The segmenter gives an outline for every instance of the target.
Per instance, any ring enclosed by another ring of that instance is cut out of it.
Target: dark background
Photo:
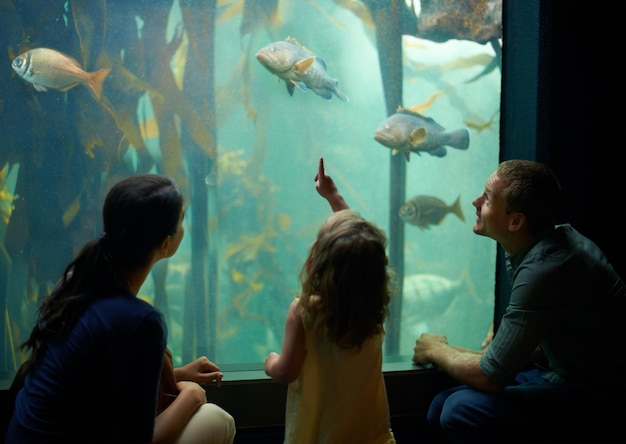
[[[501,124],[501,160],[516,158],[534,159],[549,164],[559,177],[564,192],[558,223],[569,223],[600,246],[622,278],[626,278],[626,258],[623,252],[625,234],[621,215],[624,198],[624,144],[619,135],[624,124],[619,99],[623,96],[620,70],[616,67],[623,51],[616,32],[625,25],[612,3],[607,1],[579,2],[568,0],[504,0],[503,24],[504,28]],[[499,261],[497,271],[495,325],[497,329],[500,314],[508,302],[510,287],[503,263],[503,251],[498,247]]]
[[[624,128],[623,112],[618,101],[618,95],[623,89],[617,64],[625,50],[617,47],[616,31],[625,24],[608,2],[575,2],[563,0],[543,0],[542,11],[547,29],[540,57],[540,82],[538,134],[538,159],[551,165],[560,178],[564,193],[562,220],[569,222],[601,246],[623,278],[626,272],[626,259],[623,252],[625,234],[622,214],[625,187],[624,142],[619,139],[620,130]]]

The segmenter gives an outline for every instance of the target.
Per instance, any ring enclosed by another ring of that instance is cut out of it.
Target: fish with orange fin
[[[274,42],[259,49],[256,55],[257,60],[270,72],[285,81],[288,92],[292,97],[296,86],[303,91],[310,89],[325,99],[330,100],[333,94],[343,101],[348,102],[348,98],[338,89],[338,81],[329,77],[327,73],[326,64],[322,58],[318,57],[301,45],[294,39],[289,37],[283,41]]]
[[[399,107],[396,112],[386,119],[375,132],[374,139],[381,144],[391,149],[393,156],[399,152],[403,153],[407,161],[411,152],[419,155],[424,152],[437,157],[444,157],[447,153],[446,145],[461,150],[467,150],[470,144],[469,131],[465,128],[448,132],[432,118],[426,117],[407,108]]]
[[[22,78],[32,84],[37,91],[48,91],[48,89],[56,89],[60,91],[66,91],[82,83],[87,87],[98,101],[102,99],[103,83],[110,72],[110,68],[106,68],[93,72],[86,72],[74,58],[56,50],[48,48],[35,48],[18,55],[12,62],[12,69]]]

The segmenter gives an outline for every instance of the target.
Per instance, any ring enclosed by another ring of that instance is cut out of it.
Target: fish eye
[[[17,58],[14,63],[17,67],[21,67],[23,62],[21,58]]]
[[[414,208],[410,206],[403,206],[402,208],[401,206],[400,213],[404,216],[408,216],[410,217],[414,215]]]

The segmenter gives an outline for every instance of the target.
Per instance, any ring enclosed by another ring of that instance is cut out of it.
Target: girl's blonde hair
[[[364,219],[355,211],[347,209],[336,212],[327,218],[321,227],[300,273],[301,293],[299,300],[299,305],[303,318],[311,322],[317,334],[326,335],[328,339],[343,348],[359,347],[369,338],[384,331],[383,325],[388,313],[388,306],[391,294],[391,273],[388,269],[386,252],[387,238],[383,231],[370,222]]]

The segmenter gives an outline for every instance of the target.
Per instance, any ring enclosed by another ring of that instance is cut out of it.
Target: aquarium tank
[[[299,289],[298,275],[319,227],[332,210],[316,192],[314,179],[320,157],[349,205],[384,230],[389,238],[388,254],[396,285],[386,325],[385,362],[411,361],[415,339],[423,332],[445,333],[451,343],[478,349],[493,319],[496,255],[496,242],[472,233],[475,211],[472,203],[499,162],[502,24],[501,1],[333,0],[30,0],[3,1],[0,34],[5,56],[0,85],[0,124],[3,132],[0,166],[0,374],[9,381],[27,356],[20,347],[35,324],[38,307],[82,246],[102,233],[101,208],[108,188],[124,177],[149,171],[173,177],[186,198],[185,237],[177,254],[156,266],[137,295],[163,312],[168,326],[168,345],[178,366],[204,354],[224,370],[262,369],[268,352],[281,350],[287,308]]]

